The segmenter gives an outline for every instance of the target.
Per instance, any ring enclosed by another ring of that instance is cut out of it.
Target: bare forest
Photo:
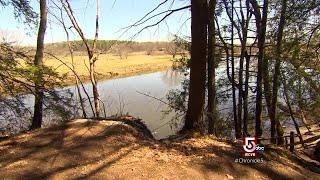
[[[67,0],[0,0],[0,17],[4,20],[9,16],[14,19],[16,24],[34,33],[28,37],[34,39],[33,45],[21,45],[7,35],[0,33],[0,118],[0,175],[6,179],[76,179],[80,178],[109,179],[213,179],[319,179],[320,168],[320,0],[172,0],[128,2],[121,0],[111,2],[92,0],[78,2]],[[0,30],[12,27],[3,23]],[[113,27],[117,27],[116,35],[112,35]],[[158,34],[160,40],[154,40]]]

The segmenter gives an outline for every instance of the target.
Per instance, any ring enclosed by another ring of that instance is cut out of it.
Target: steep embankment
[[[270,178],[279,179],[289,178],[296,179],[318,179],[319,175],[306,169],[290,155],[281,150],[265,152],[263,163],[250,165],[235,163],[235,158],[239,158],[240,144],[234,144],[207,137],[200,137],[182,140],[158,142],[147,138],[130,126],[120,122],[110,121],[102,121],[98,122],[83,120],[69,122],[63,126],[43,129],[20,135],[0,142],[0,170],[1,178],[8,179],[76,179],[85,178],[108,179],[227,179],[266,179]]]

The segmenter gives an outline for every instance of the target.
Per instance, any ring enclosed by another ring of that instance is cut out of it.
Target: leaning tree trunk
[[[188,106],[185,123],[183,130],[193,130],[200,131],[202,127],[200,124],[202,120],[205,98],[206,71],[206,65],[207,43],[207,0],[191,0],[191,55],[190,77],[189,92]]]
[[[85,108],[84,99],[83,99],[79,85],[79,80],[77,76],[75,74],[75,79],[77,92],[78,94],[81,107],[82,110],[82,114],[84,118],[87,118],[87,114]],[[67,40],[70,54],[71,58],[71,63],[73,71],[75,72],[75,70],[74,59],[72,46],[69,40],[69,35],[66,36],[68,36]]]
[[[44,44],[44,40],[47,22],[47,1],[45,0],[41,0],[40,3],[40,22],[38,32],[37,43],[37,47],[34,61],[34,65],[38,68],[38,70],[35,75],[36,78],[35,83],[35,95],[34,112],[32,122],[31,129],[34,129],[41,128],[43,113],[43,106],[44,94],[43,89],[44,87],[42,73],[43,58]]]
[[[81,107],[82,111],[82,114],[84,118],[87,118],[87,114],[85,110],[85,103],[83,98],[81,92],[79,85],[79,81],[78,77],[75,72],[76,72],[74,61],[74,57],[72,45],[70,41],[70,36],[64,21],[62,8],[60,8],[60,13],[61,23],[66,34],[68,47],[71,59],[71,62],[72,70],[74,74],[76,85],[77,92],[78,94]],[[85,92],[85,89],[84,90]],[[88,97],[89,99],[89,96]]]
[[[92,49],[91,47],[90,49],[89,42],[86,38],[75,17],[70,4],[68,0],[61,0],[61,2],[73,26],[73,27],[77,32],[81,38],[86,48],[87,54],[88,54],[89,64],[90,78],[92,86],[94,103],[95,108],[94,117],[99,117],[100,109],[99,99],[99,95],[97,83],[97,79],[95,73],[95,61],[96,63],[98,57],[97,54],[96,49],[96,45],[98,37],[99,27],[99,0],[96,0],[96,11],[95,32],[95,36]]]
[[[215,27],[214,16],[216,4],[216,0],[210,0],[209,4],[208,17],[208,58],[207,56],[208,66],[207,70],[208,72],[208,127],[208,133],[211,134],[215,134],[215,121],[217,120],[216,101],[216,94],[215,77],[215,73],[216,61],[215,52],[216,50],[215,45],[216,41],[215,34]]]
[[[288,88],[286,82],[286,80],[283,73],[280,76],[283,86],[283,90],[285,98],[286,104],[287,104],[290,115],[291,118],[293,122],[297,133],[301,144],[304,148],[305,146],[305,145],[300,131],[298,123],[295,118],[294,115],[291,105],[291,104],[288,92]]]

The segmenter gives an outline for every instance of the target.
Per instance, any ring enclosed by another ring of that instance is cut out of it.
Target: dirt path
[[[208,137],[201,137],[173,142],[158,142],[144,138],[134,129],[119,122],[104,121],[100,122],[80,121],[68,122],[65,126],[39,130],[30,133],[17,136],[0,142],[0,178],[9,179],[83,179],[87,178],[98,179],[315,179],[320,178],[319,174],[314,173],[306,169],[282,150],[272,151],[267,151],[264,156],[264,162],[260,164],[246,164],[234,163],[235,159],[240,157],[239,151],[241,147],[236,144],[234,145]]]

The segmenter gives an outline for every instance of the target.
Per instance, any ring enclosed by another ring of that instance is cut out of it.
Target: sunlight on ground
[[[119,56],[117,56],[110,54],[104,54],[100,55],[98,60],[96,63],[96,71],[99,79],[106,79],[111,78],[116,76],[118,77],[136,74],[145,72],[149,72],[163,70],[168,68],[172,66],[171,56],[163,54],[151,55],[145,55],[145,53],[135,53],[129,55],[127,59],[123,58],[122,60]],[[75,69],[79,76],[86,80],[89,74],[88,71],[89,64],[88,61],[88,57],[83,55],[84,56],[75,56],[74,61]],[[67,72],[69,76],[68,79],[69,80],[73,79],[73,75],[68,67],[61,65],[61,62],[53,58],[45,59],[45,64],[52,67],[57,68],[57,71],[62,74]],[[59,57],[64,62],[70,66],[72,65],[70,55],[65,57]]]

